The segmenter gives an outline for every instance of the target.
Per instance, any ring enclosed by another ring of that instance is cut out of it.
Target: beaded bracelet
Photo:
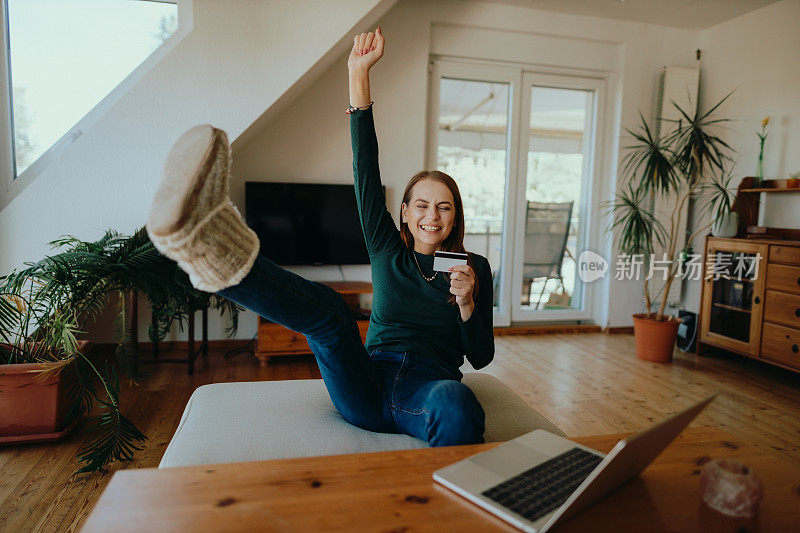
[[[351,105],[347,107],[345,112],[346,114],[350,114],[357,110],[364,110],[372,106],[375,103],[372,101],[367,104],[362,106],[355,107]]]

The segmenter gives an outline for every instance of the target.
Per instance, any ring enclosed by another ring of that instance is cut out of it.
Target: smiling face
[[[401,217],[402,222],[406,223],[414,239],[414,249],[418,252],[431,255],[434,251],[442,249],[442,244],[452,231],[455,220],[455,208],[453,195],[447,186],[438,180],[430,179],[424,179],[415,183],[411,191],[409,203],[402,203]]]

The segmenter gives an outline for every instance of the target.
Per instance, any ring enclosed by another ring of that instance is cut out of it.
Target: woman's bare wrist
[[[354,77],[352,76],[361,77],[368,76],[370,68],[360,67],[348,67],[349,76]]]
[[[462,305],[459,306],[460,315],[461,315],[462,322],[466,322],[471,316],[475,309],[475,305],[473,301],[468,304]]]
[[[360,107],[369,104],[370,100],[369,70],[350,70],[349,81],[349,94],[350,100],[349,104],[354,107]]]

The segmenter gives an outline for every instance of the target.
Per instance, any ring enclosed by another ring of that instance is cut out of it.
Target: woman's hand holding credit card
[[[456,296],[456,302],[461,310],[462,321],[466,321],[469,317],[474,309],[474,304],[472,297],[475,281],[475,275],[473,270],[467,263],[467,254],[463,253],[436,251],[434,259],[434,270],[451,273],[450,280],[450,293]]]

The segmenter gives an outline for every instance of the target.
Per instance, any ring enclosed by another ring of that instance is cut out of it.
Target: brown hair
[[[428,179],[441,182],[449,189],[454,199],[455,221],[450,233],[442,244],[442,251],[466,253],[463,243],[465,232],[464,212],[462,199],[457,185],[454,179],[446,173],[435,170],[427,170],[416,173],[409,181],[402,198],[402,204],[410,205],[412,189],[420,181]],[[400,223],[400,233],[405,246],[414,254],[414,239],[407,223],[402,220],[402,206],[401,204]],[[473,300],[478,295],[478,286],[477,273],[475,273],[475,283],[473,289]],[[475,265],[471,254],[468,254],[468,265],[475,271]],[[454,294],[447,301],[453,305],[457,305]]]

